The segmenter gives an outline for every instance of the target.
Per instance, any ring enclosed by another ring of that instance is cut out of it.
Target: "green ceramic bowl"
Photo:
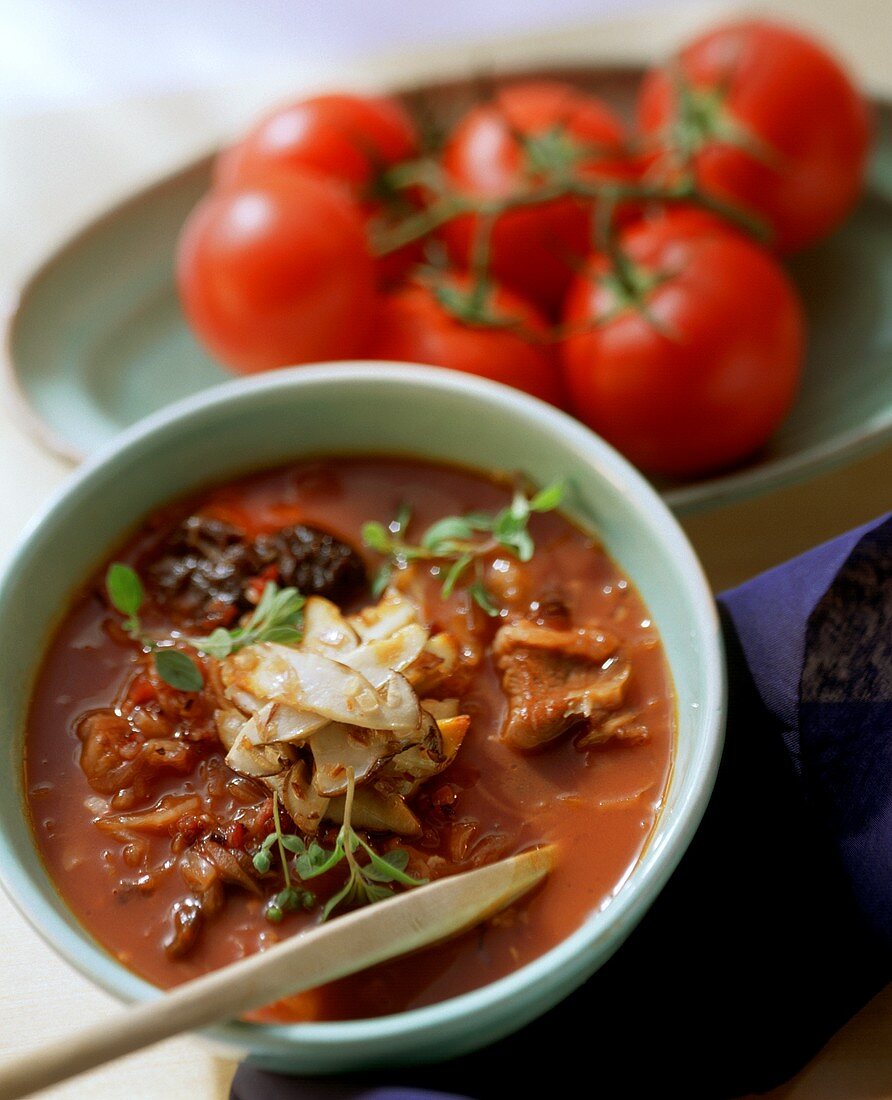
[[[81,928],[55,890],[38,857],[24,808],[22,741],[29,696],[42,653],[73,592],[147,513],[170,498],[245,471],[319,453],[401,452],[489,469],[520,469],[540,483],[569,476],[575,489],[569,510],[596,529],[607,548],[638,587],[662,635],[678,695],[678,735],[674,766],[664,805],[645,853],[610,902],[556,948],[504,979],[437,1005],[373,1020],[281,1026],[229,1023],[208,1031],[268,1067],[293,1072],[335,1072],[387,1063],[442,1059],[484,1045],[527,1023],[585,981],[624,940],[660,891],[694,834],[712,789],[722,742],[725,687],[719,628],[711,594],[698,563],[678,524],[650,486],[608,446],[566,415],[510,389],[456,373],[399,364],[363,363],[293,369],[229,384],[184,401],[137,424],[80,469],[29,528],[0,583],[0,847],[5,885],[24,914],[56,950],[98,984],[128,1002],[157,996],[157,990],[122,967]]]

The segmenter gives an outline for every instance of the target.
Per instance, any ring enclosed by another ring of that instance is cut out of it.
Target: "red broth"
[[[547,842],[558,845],[558,865],[542,889],[478,929],[448,943],[274,1005],[258,1018],[331,1020],[382,1015],[433,1003],[487,984],[543,954],[579,927],[589,914],[608,903],[638,860],[659,811],[670,769],[674,731],[674,703],[665,654],[641,597],[593,537],[554,512],[531,518],[536,555],[522,568],[505,554],[487,574],[509,613],[525,614],[548,601],[561,600],[573,625],[598,624],[618,635],[633,671],[626,701],[647,735],[634,743],[616,740],[582,752],[572,731],[536,754],[518,753],[499,738],[507,704],[488,646],[499,623],[476,609],[460,587],[444,602],[438,578],[424,571],[419,583],[429,623],[454,630],[483,660],[462,679],[461,706],[473,721],[455,763],[416,798],[425,833],[411,845],[423,865],[432,858],[443,874]],[[86,712],[119,706],[143,658],[123,637],[103,593],[104,567],[78,595],[48,649],[33,695],[26,741],[26,783],[34,833],[49,874],[78,921],[122,964],[160,987],[171,987],[290,936],[318,920],[318,911],[286,915],[276,926],[265,919],[263,898],[233,889],[191,953],[172,960],[163,946],[170,908],[186,891],[177,872],[150,874],[172,858],[169,836],[151,836],[135,851],[94,824],[113,799],[91,788],[80,765],[79,725]],[[410,460],[373,457],[312,461],[241,478],[158,511],[114,557],[138,564],[151,542],[192,513],[224,520],[255,534],[298,522],[317,525],[359,548],[362,523],[372,519],[387,523],[405,501],[413,505],[413,532],[444,516],[502,508],[511,496],[506,484],[470,471]],[[226,785],[225,749],[211,737],[193,743],[188,771],[158,775],[132,810],[152,807],[162,795],[196,793],[219,821],[233,820],[245,808]],[[381,559],[364,550],[371,574]]]

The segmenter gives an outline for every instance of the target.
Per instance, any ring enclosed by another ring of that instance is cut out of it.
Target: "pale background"
[[[0,0],[0,309],[12,306],[17,285],[38,260],[84,220],[134,188],[235,133],[265,104],[293,91],[375,72],[410,65],[419,73],[446,54],[471,54],[482,62],[511,51],[505,35],[532,34],[557,53],[565,40],[633,58],[659,54],[731,4],[681,4],[674,0],[454,0],[444,5],[420,0],[115,0]],[[892,448],[810,484],[685,522],[717,591],[892,507]],[[113,1010],[112,1001],[54,956],[0,893],[4,948],[0,953],[0,1052],[23,1050]],[[233,1065],[201,1040],[186,1037],[135,1056],[52,1092],[55,1097],[179,1097],[212,1100],[226,1095]],[[780,1091],[787,1100],[876,1100],[892,1096],[892,994],[879,997],[796,1082]],[[793,16],[831,42],[872,90],[892,95],[888,56],[892,33],[892,0],[779,0],[760,7]],[[39,448],[7,406],[0,410],[0,557],[4,557],[27,522],[69,469]],[[368,66],[376,54],[391,60]]]

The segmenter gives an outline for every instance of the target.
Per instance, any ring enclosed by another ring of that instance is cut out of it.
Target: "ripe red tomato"
[[[638,105],[638,122],[643,134],[658,137],[665,154],[652,168],[658,172],[686,142],[691,148],[696,176],[705,189],[762,215],[774,230],[776,249],[787,254],[825,236],[847,215],[860,193],[869,139],[869,120],[865,103],[840,65],[820,46],[796,32],[762,20],[727,24],[695,40],[668,66],[649,73],[642,84]],[[679,96],[673,66],[678,66],[687,94]]]
[[[349,184],[359,198],[366,198],[368,190],[382,170],[417,155],[418,142],[413,122],[401,104],[394,99],[332,94],[303,100],[278,108],[259,121],[245,137],[218,157],[214,175],[215,186],[223,187],[261,183],[270,172],[311,169]]]
[[[300,176],[309,168],[346,185],[361,205],[366,221],[381,214],[386,204],[386,188],[382,188],[382,173],[392,166],[418,155],[418,140],[413,120],[397,99],[341,94],[330,94],[299,101],[274,110],[249,131],[245,137],[218,157],[214,173],[215,187],[222,189],[263,183],[270,174],[283,175],[296,171]],[[403,277],[410,266],[420,260],[421,246],[409,246],[378,261],[378,274],[383,283],[392,283]],[[403,194],[404,205],[417,206],[416,196]]]
[[[450,185],[459,192],[473,197],[499,199],[567,173],[586,180],[626,178],[630,171],[623,159],[625,134],[621,123],[601,101],[570,86],[555,82],[528,82],[505,86],[491,101],[475,107],[458,123],[443,152],[443,164]],[[577,263],[588,252],[591,229],[591,204],[569,197],[506,212],[496,220],[491,243],[491,270],[496,278],[549,311],[559,306]],[[468,214],[452,221],[443,230],[452,257],[459,265],[468,265],[478,218]]]
[[[482,311],[497,323],[489,326],[460,320],[443,305],[442,297],[467,300],[471,284],[468,275],[443,276],[436,284],[411,283],[382,297],[377,312],[377,325],[372,358],[424,363],[449,368],[501,382],[555,404],[563,404],[563,394],[558,367],[552,346],[545,342],[538,343],[524,337],[524,332],[544,336],[548,328],[541,314],[528,303],[504,288],[491,288],[482,304]]]
[[[324,177],[294,172],[287,179],[270,177],[261,185],[210,193],[190,215],[180,238],[177,260],[177,279],[183,308],[196,335],[214,356],[238,372],[246,373],[309,361],[350,357],[364,351],[373,311],[374,293],[374,262],[368,253],[361,216],[348,196]]]
[[[797,294],[776,259],[741,235],[684,210],[632,226],[621,235],[619,245],[629,267],[621,281],[605,256],[594,257],[586,274],[577,279],[568,296],[564,321],[575,328],[590,326],[565,340],[562,353],[566,381],[576,415],[648,472],[687,477],[720,469],[748,456],[766,441],[788,410],[795,394],[803,359],[803,316]]]

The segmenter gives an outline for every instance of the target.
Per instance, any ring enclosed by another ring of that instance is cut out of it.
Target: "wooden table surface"
[[[239,128],[262,105],[285,91],[293,77],[275,73],[253,88],[164,97],[150,102],[110,104],[98,118],[95,111],[36,116],[24,121],[0,118],[0,252],[5,256],[0,291],[12,296],[16,284],[57,239],[114,198]],[[892,447],[800,486],[683,520],[717,592],[892,508]],[[55,956],[0,892],[0,920],[6,947],[0,954],[0,983],[4,1010],[0,1016],[0,1052],[26,1050],[115,1009],[112,1000]],[[774,1093],[775,1100],[892,1100],[892,986],[858,1015],[799,1077]],[[182,1037],[46,1093],[54,1097],[138,1097],[171,1096],[170,1081],[177,1081],[176,1095],[208,1100],[226,1097],[234,1066],[226,1053],[195,1037]],[[814,25],[857,65],[871,86],[891,86],[885,54],[892,34],[891,0],[850,0],[844,10],[832,0],[784,0],[769,6]],[[6,554],[31,515],[70,469],[41,449],[7,408],[0,412],[0,554]],[[701,8],[680,10],[673,26],[638,20],[591,31],[594,50],[623,49],[633,35],[637,49],[657,53],[704,18]]]

